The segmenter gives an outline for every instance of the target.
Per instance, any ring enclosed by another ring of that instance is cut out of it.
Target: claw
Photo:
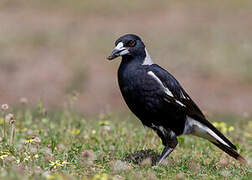
[[[158,163],[159,166],[165,158],[169,156],[169,155],[174,149],[175,148],[171,148],[166,146],[163,150],[159,160]]]

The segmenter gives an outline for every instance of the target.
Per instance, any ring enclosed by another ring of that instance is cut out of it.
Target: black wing
[[[185,105],[188,115],[198,116],[201,118],[205,119],[205,117],[204,115],[198,107],[185,91],[181,86],[179,83],[171,74],[161,67],[155,64],[151,66],[151,71],[160,79],[164,86],[170,90],[174,97],[173,98],[178,101]]]
[[[181,86],[177,80],[169,73],[166,70],[155,64],[154,64],[150,66],[150,70],[158,77],[166,88],[168,88],[171,93],[172,93],[173,97],[172,97],[168,95],[164,94],[166,99],[170,100],[169,102],[177,105],[177,103],[181,103],[185,106],[180,107],[183,108],[186,112],[188,116],[205,125],[213,131],[221,138],[231,147],[236,150],[236,147],[220,132],[207,120],[202,112],[199,108],[189,96]]]

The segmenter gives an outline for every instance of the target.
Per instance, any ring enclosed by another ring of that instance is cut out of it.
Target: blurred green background
[[[133,1],[125,0],[118,1],[114,0],[99,1],[85,0],[77,0],[73,1],[65,0],[0,0],[0,95],[1,103],[7,103],[18,106],[22,97],[27,98],[30,105],[36,104],[41,99],[47,107],[58,108],[62,107],[68,95],[74,92],[79,93],[76,109],[87,114],[92,114],[111,111],[116,112],[128,110],[120,94],[117,82],[117,69],[121,60],[110,62],[106,60],[114,46],[114,42],[118,37],[127,33],[134,33],[142,37],[153,60],[173,74],[202,109],[208,112],[235,113],[246,115],[252,112],[252,17],[252,1],[247,0],[241,1],[234,0],[222,1],[202,1],[194,0],[168,1],[162,0],[158,1],[144,0]]]

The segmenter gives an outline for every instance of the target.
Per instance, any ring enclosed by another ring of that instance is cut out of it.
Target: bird
[[[160,164],[171,154],[176,147],[178,143],[177,137],[181,135],[194,135],[206,139],[228,154],[232,157],[241,162],[246,163],[246,161],[237,151],[236,146],[208,121],[200,109],[178,82],[175,77],[163,68],[153,62],[143,42],[140,37],[134,34],[127,34],[118,38],[115,42],[115,47],[107,58],[108,60],[112,60],[120,56],[122,57],[117,73],[119,86],[122,95],[129,109],[141,120],[142,124],[154,130],[160,138],[164,147],[157,163]]]

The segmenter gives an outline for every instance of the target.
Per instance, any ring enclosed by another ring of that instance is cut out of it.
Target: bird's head
[[[127,34],[117,39],[115,43],[115,47],[112,52],[110,56],[107,57],[108,60],[112,60],[120,56],[130,56],[135,57],[140,56],[145,57],[146,55],[145,50],[145,46],[141,39],[136,35],[132,34]]]

